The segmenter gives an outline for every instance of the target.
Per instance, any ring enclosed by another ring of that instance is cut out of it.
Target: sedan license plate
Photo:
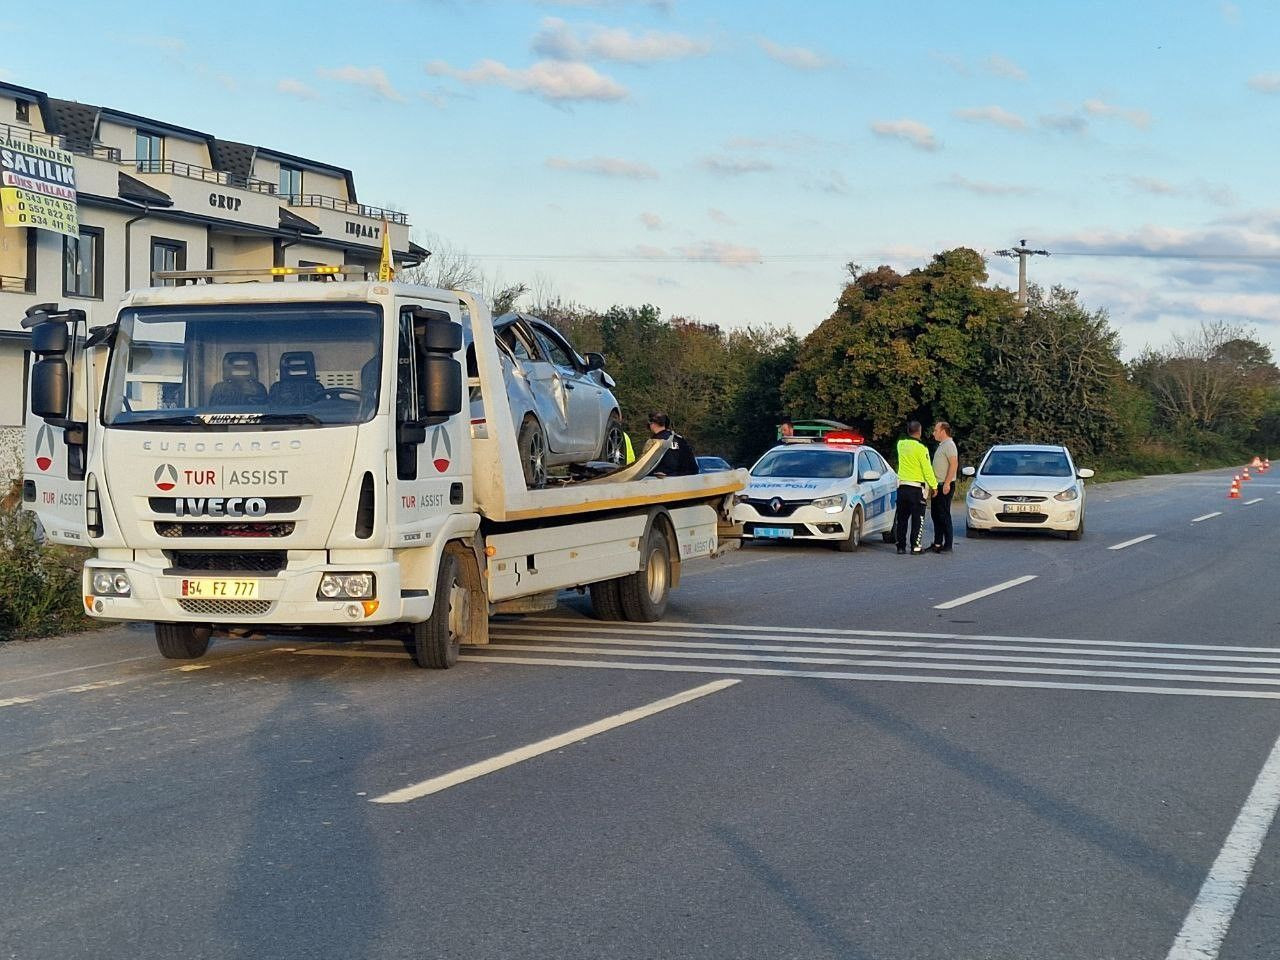
[[[1004,507],[1004,512],[1009,513],[1037,513],[1042,511],[1039,504],[1030,503],[1028,504],[1006,504]]]
[[[257,599],[259,581],[251,579],[225,579],[200,578],[196,579],[182,579],[181,596],[193,598],[208,599],[230,598],[239,599]]]
[[[756,527],[753,532],[757,537],[764,538],[771,538],[788,539],[793,537],[794,532],[791,528]]]

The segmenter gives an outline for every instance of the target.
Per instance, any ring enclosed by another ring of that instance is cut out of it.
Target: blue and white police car
[[[751,469],[749,486],[735,498],[734,518],[743,525],[745,540],[808,540],[832,542],[843,552],[855,551],[865,537],[878,533],[887,541],[892,541],[899,478],[886,461],[853,432],[832,432],[818,441],[785,443],[768,450]]]

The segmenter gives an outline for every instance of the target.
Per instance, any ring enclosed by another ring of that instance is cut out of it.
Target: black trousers
[[[919,485],[903,484],[897,490],[897,509],[895,517],[895,534],[897,547],[902,548],[907,547],[908,533],[908,526],[910,535],[910,548],[914,550],[922,549],[925,507],[924,491]]]
[[[953,527],[951,510],[955,487],[953,482],[949,492],[943,494],[939,486],[939,492],[930,500],[930,508],[933,527],[933,545],[947,549],[951,549],[953,545]]]

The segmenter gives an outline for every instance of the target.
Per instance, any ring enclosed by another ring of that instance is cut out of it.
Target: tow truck
[[[624,470],[533,490],[526,487],[488,306],[471,293],[346,277],[366,267],[328,267],[155,273],[152,287],[127,292],[112,323],[87,330],[83,311],[43,303],[27,311],[32,355],[23,500],[53,541],[91,548],[83,573],[83,610],[93,618],[153,622],[159,654],[172,659],[198,659],[217,635],[402,633],[418,666],[445,669],[457,662],[461,644],[487,644],[490,614],[550,609],[566,588],[589,592],[593,611],[601,620],[660,620],[686,561],[716,554],[732,530],[732,496],[746,484],[745,470],[669,478],[650,475],[664,449],[658,444]]]

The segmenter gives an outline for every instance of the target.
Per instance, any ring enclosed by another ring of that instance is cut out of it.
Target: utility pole
[[[1027,257],[1039,255],[1050,256],[1049,251],[1041,249],[1029,249],[1026,239],[1022,239],[1019,246],[1011,249],[1003,249],[995,251],[995,256],[1016,257],[1019,261],[1019,282],[1017,300],[1025,313],[1027,300]]]

